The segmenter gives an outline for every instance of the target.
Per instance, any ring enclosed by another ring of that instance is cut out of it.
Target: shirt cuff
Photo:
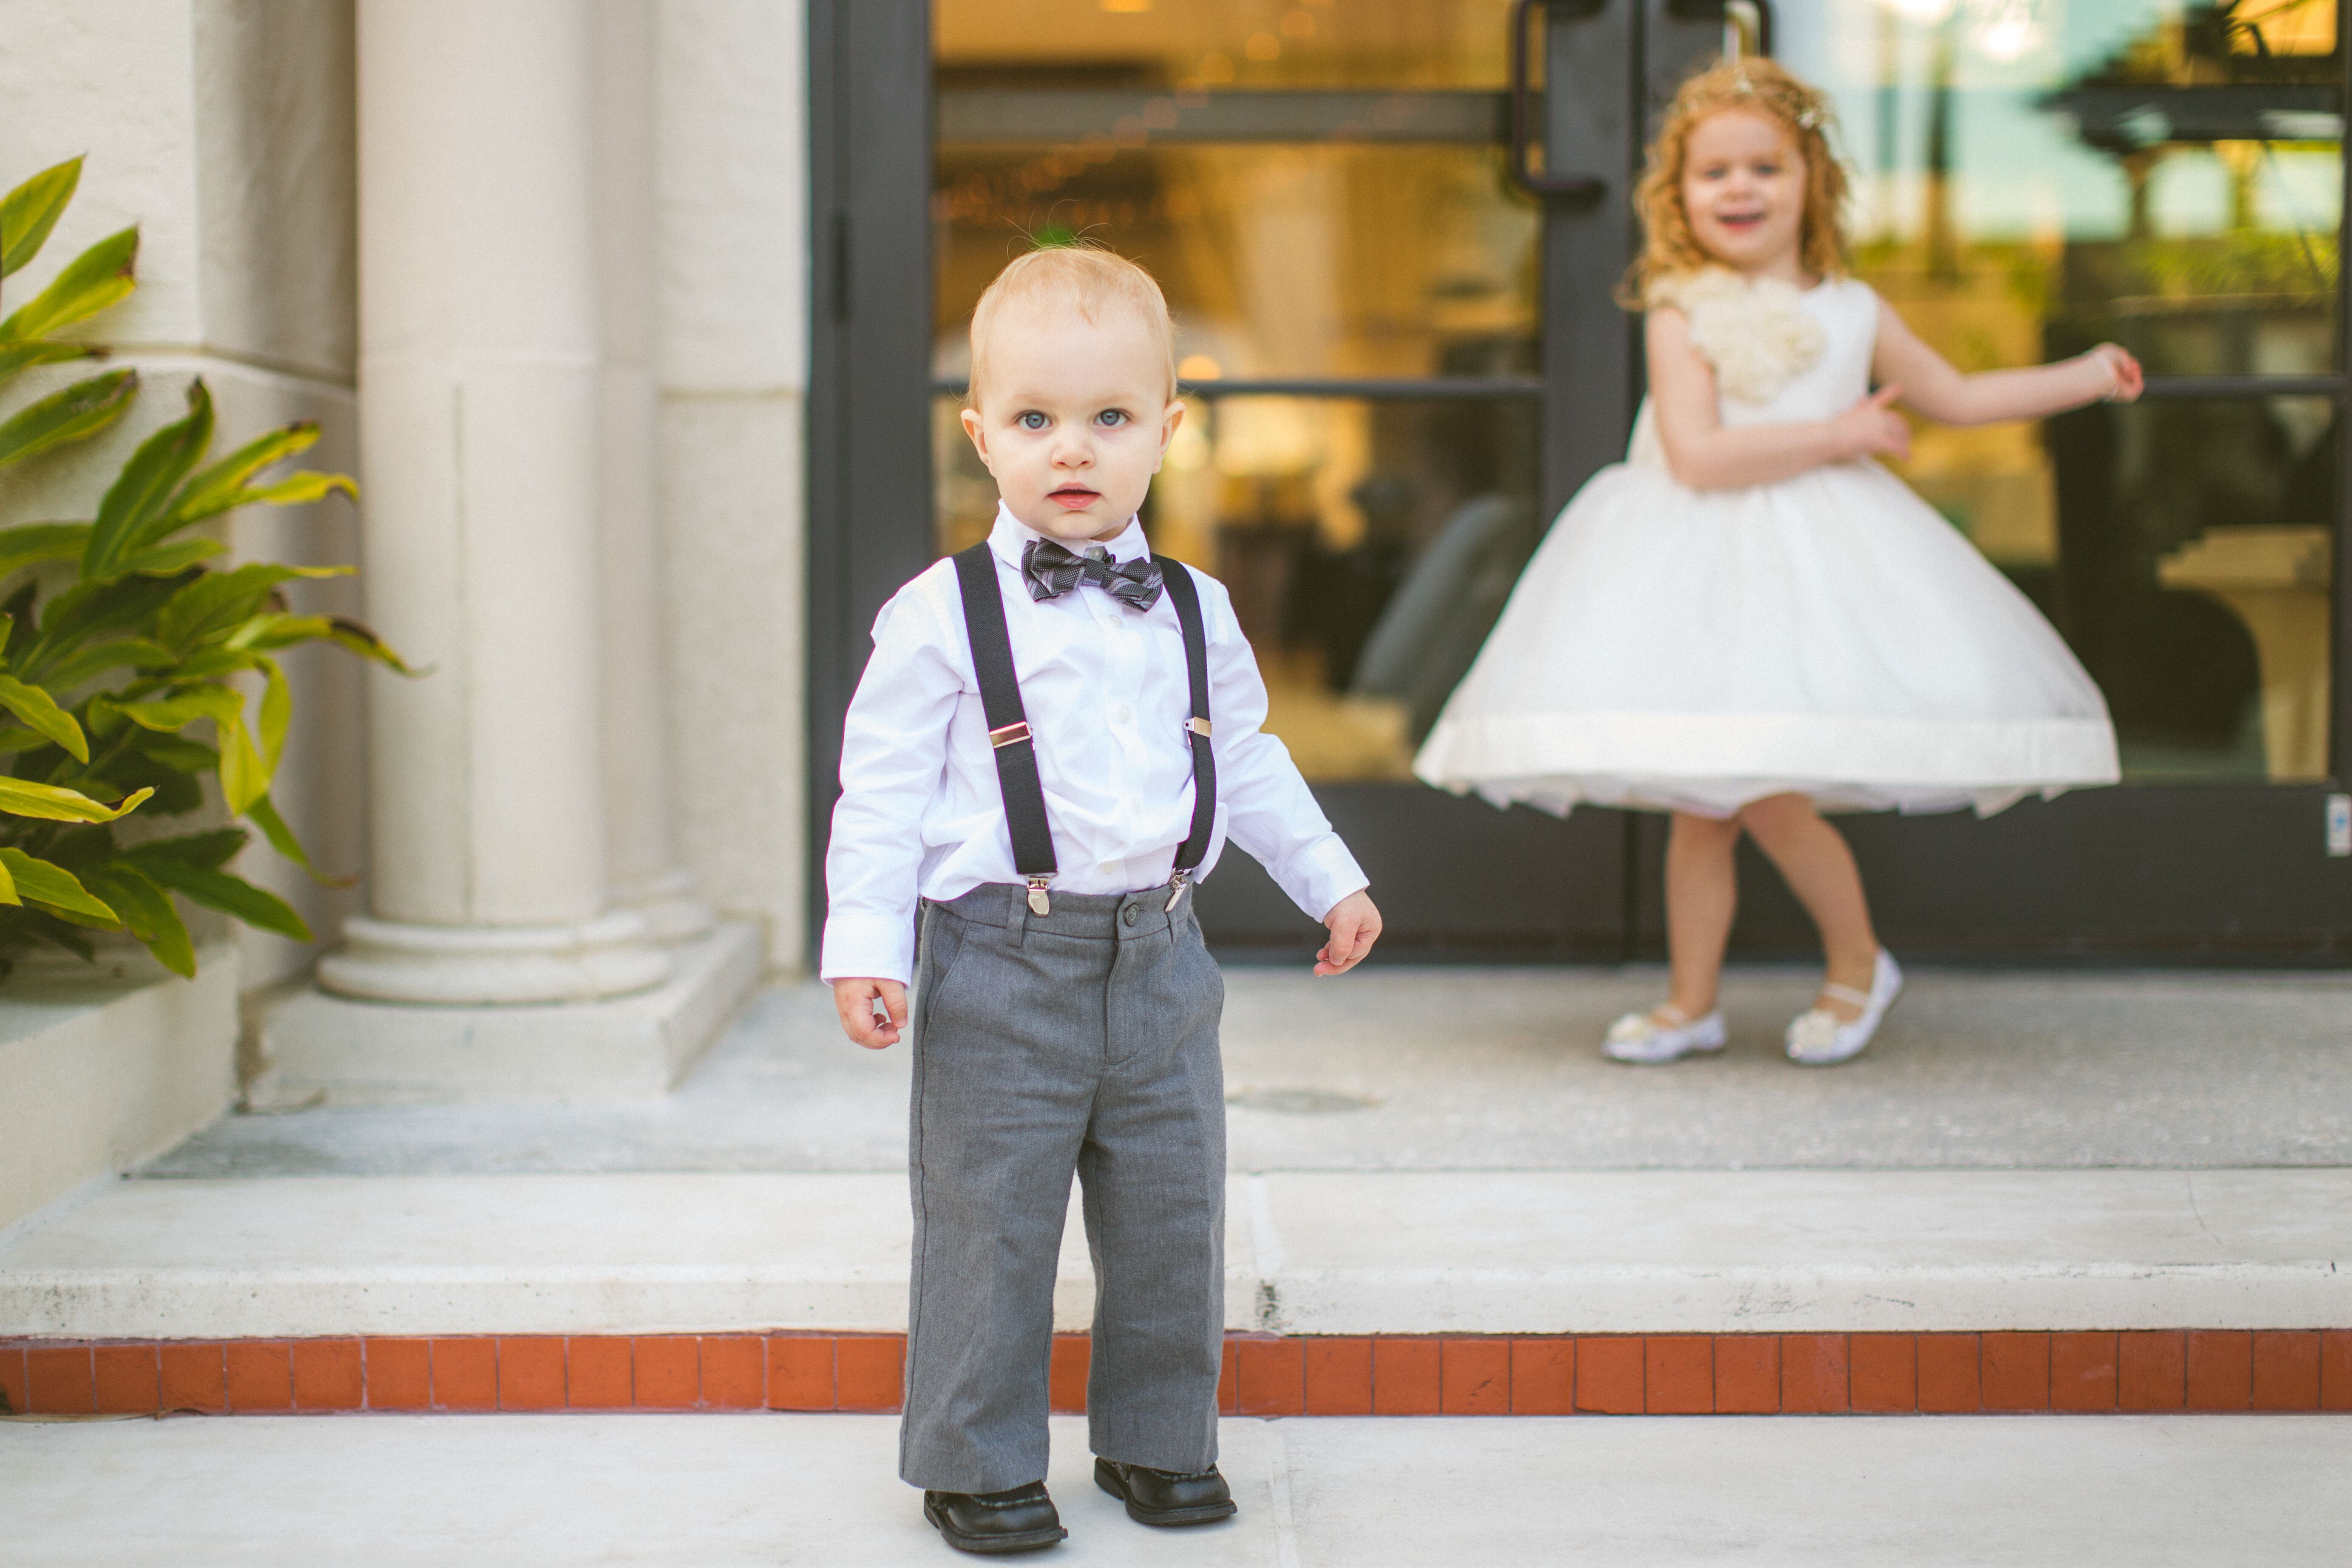
[[[1369,887],[1369,880],[1337,834],[1328,834],[1290,858],[1279,880],[1283,889],[1306,914],[1319,923],[1336,904],[1350,894]]]
[[[821,948],[819,977],[827,983],[841,978],[878,978],[910,984],[914,945],[912,913],[905,920],[868,914],[838,914],[827,919]]]

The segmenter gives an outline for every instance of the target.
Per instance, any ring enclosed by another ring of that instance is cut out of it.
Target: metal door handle
[[[1585,202],[1595,201],[1606,193],[1607,182],[1599,176],[1533,173],[1531,156],[1542,135],[1542,127],[1537,124],[1530,79],[1529,18],[1534,13],[1543,13],[1548,28],[1551,10],[1566,5],[1577,18],[1597,15],[1607,0],[1515,0],[1510,21],[1511,124],[1508,148],[1509,172],[1514,182],[1533,195]]]

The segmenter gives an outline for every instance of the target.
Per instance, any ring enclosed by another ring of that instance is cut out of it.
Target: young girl
[[[1822,810],[1999,811],[2024,795],[2116,781],[2115,740],[2101,694],[2050,626],[1952,527],[1871,458],[1908,450],[1898,404],[1956,425],[2033,418],[2140,392],[2139,365],[2115,344],[2040,368],[1960,375],[1843,268],[1843,173],[1828,147],[1824,98],[1769,59],[1724,62],[1687,82],[1674,100],[1635,197],[1647,241],[1625,289],[1645,315],[1649,390],[1625,462],[1596,474],[1554,525],[1415,762],[1426,782],[1564,814],[1580,801],[1673,813],[1666,876],[1672,991],[1662,1005],[1613,1025],[1602,1050],[1621,1062],[1660,1063],[1726,1045],[1717,988],[1736,900],[1734,847],[1750,833],[1817,923],[1828,969],[1815,1003],[1785,1033],[1790,1059],[1822,1066],[1861,1053],[1903,983],[1896,963],[1877,943],[1852,852]]]

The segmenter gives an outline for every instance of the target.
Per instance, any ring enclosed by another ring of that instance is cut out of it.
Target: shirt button
[[[1122,704],[1114,710],[1114,716],[1118,721],[1124,723],[1132,721],[1132,710],[1129,706]]]
[[[1136,925],[1139,916],[1139,909],[1133,905],[1129,905],[1124,910],[1122,916],[1123,923],[1130,927]]]

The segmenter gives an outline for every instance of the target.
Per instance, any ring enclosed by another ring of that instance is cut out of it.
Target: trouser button
[[[1125,924],[1131,927],[1137,923],[1139,911],[1136,906],[1130,904],[1123,910],[1122,919]]]

